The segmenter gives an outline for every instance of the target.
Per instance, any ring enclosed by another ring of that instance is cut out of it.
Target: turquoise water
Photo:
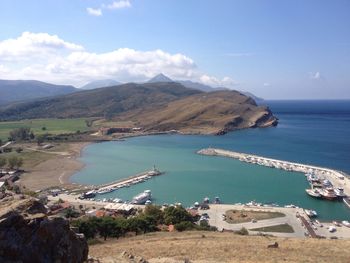
[[[306,194],[304,189],[308,187],[305,177],[302,173],[288,172],[244,163],[228,158],[196,155],[196,151],[210,146],[254,154],[286,160],[312,164],[335,168],[350,173],[350,142],[348,138],[350,131],[350,102],[343,102],[327,102],[327,112],[322,112],[324,106],[320,102],[313,105],[309,102],[269,102],[269,105],[280,120],[280,124],[275,128],[245,130],[231,133],[224,136],[192,136],[170,135],[152,136],[132,138],[118,142],[107,142],[90,145],[84,149],[81,160],[86,164],[85,168],[72,177],[73,182],[92,184],[98,184],[105,183],[136,174],[152,168],[154,164],[167,174],[151,179],[146,182],[103,195],[103,198],[116,197],[129,200],[138,193],[150,188],[157,204],[180,202],[186,205],[191,205],[196,201],[200,201],[207,196],[212,199],[218,195],[224,203],[247,202],[253,200],[266,203],[273,202],[281,205],[292,204],[317,210],[321,219],[350,219],[350,210],[341,202],[332,202],[313,199]]]

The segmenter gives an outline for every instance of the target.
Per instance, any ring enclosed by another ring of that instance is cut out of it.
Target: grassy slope
[[[89,247],[89,254],[95,257],[104,258],[118,258],[123,251],[131,252],[134,255],[141,256],[150,262],[175,262],[168,258],[182,260],[177,262],[184,262],[185,257],[194,263],[199,262],[203,263],[210,262],[315,262],[349,262],[350,254],[349,248],[350,244],[350,240],[329,240],[301,239],[245,236],[241,236],[230,233],[199,232],[170,233],[156,233],[118,240],[111,240],[101,244],[93,245]],[[279,249],[268,249],[267,245],[274,243],[276,240],[279,244]],[[111,261],[101,261],[104,262],[113,262]]]
[[[39,119],[18,121],[8,122],[0,122],[0,140],[7,140],[10,131],[16,128],[23,127],[30,127],[35,134],[42,134],[46,133],[55,134],[67,133],[76,132],[77,130],[84,131],[88,130],[84,118],[80,118],[76,119]],[[42,127],[46,127],[46,130],[42,131]]]

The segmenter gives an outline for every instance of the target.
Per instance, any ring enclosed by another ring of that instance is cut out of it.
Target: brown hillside
[[[95,258],[101,259],[101,262],[133,262],[127,260],[123,261],[122,252],[126,251],[129,254],[136,256],[142,257],[151,263],[172,263],[179,262],[183,263],[186,258],[193,263],[236,262],[307,262],[311,263],[316,262],[320,263],[325,262],[330,262],[334,263],[343,262],[349,262],[350,254],[350,241],[346,240],[328,240],[284,238],[249,236],[241,236],[230,233],[206,232],[194,232],[172,233],[155,233],[117,240],[110,240],[104,243],[96,245],[90,245],[90,250],[89,254]],[[277,241],[280,248],[267,248],[268,244],[272,244]]]
[[[168,130],[179,130],[185,132],[214,133],[223,133],[233,130],[254,127],[265,127],[277,124],[277,120],[272,114],[270,110],[264,106],[257,106],[254,100],[236,91],[218,91],[216,92],[195,94],[187,97],[170,102],[163,106],[155,108],[151,107],[146,109],[127,112],[121,115],[121,119],[130,119],[135,121],[141,126],[149,130],[165,131]]]

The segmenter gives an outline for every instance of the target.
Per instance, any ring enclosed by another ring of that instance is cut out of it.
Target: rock
[[[11,203],[10,209],[0,209],[0,262],[66,262],[79,263],[87,260],[88,250],[88,246],[84,237],[78,236],[70,229],[68,220],[61,218],[48,218],[46,209],[41,203],[34,199],[28,197],[28,199],[17,201],[17,203]]]
[[[271,244],[266,247],[268,248],[278,248],[279,246],[278,242],[273,243],[275,244]]]

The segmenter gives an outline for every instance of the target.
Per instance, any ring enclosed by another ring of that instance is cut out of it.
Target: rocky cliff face
[[[35,199],[29,198],[18,200],[14,199],[6,201],[0,200],[0,262],[68,262],[77,263],[86,261],[88,254],[88,246],[85,238],[76,234],[70,229],[69,222],[62,218],[51,218],[47,216],[47,212],[44,206]]]

